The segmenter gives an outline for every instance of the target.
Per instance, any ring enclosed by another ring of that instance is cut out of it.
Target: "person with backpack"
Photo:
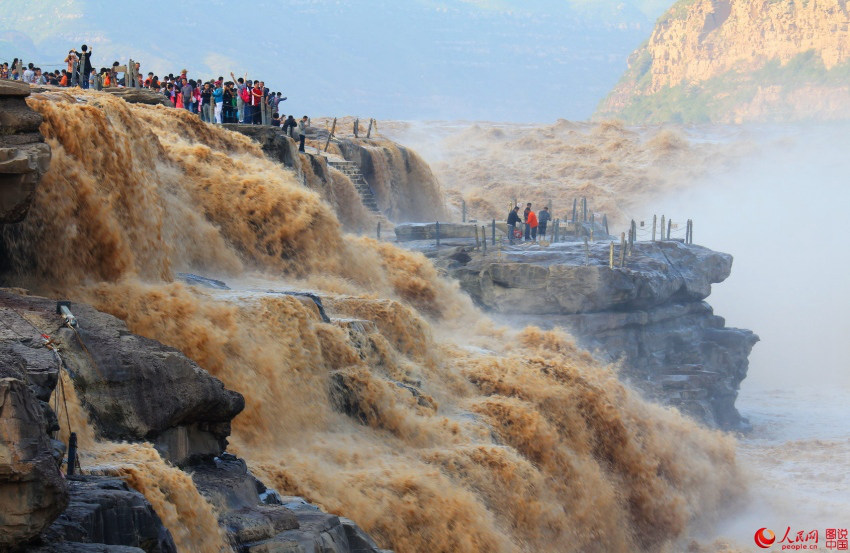
[[[79,61],[78,65],[80,77],[84,89],[90,88],[90,78],[86,78],[92,73],[93,68],[91,62],[92,51],[88,49],[87,45],[83,44],[81,47],[81,51],[78,55]]]
[[[235,88],[233,89],[236,105],[236,115],[237,119],[236,122],[241,123],[244,121],[244,102],[242,98],[242,93],[245,86],[245,80],[247,77],[247,72],[245,78],[236,78],[232,71],[231,76],[235,84],[234,83]]]
[[[240,90],[240,94],[239,94],[243,104],[243,117],[240,122],[244,124],[252,124],[254,113],[252,102],[252,94],[253,84],[251,80],[246,80],[244,85]]]
[[[538,235],[543,239],[545,238],[547,225],[551,219],[551,215],[548,209],[548,206],[544,206],[541,210],[538,215]]]

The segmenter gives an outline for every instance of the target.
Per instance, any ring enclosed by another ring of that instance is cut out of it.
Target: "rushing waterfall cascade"
[[[733,439],[700,427],[675,412],[645,402],[617,380],[614,367],[600,366],[562,333],[529,328],[518,332],[494,326],[422,256],[344,233],[330,205],[295,179],[293,172],[267,159],[251,139],[204,123],[182,110],[128,104],[106,95],[79,92],[38,94],[29,102],[45,119],[41,129],[54,155],[25,222],[2,227],[3,281],[90,304],[125,321],[132,331],[177,348],[246,398],[246,409],[234,420],[230,446],[265,483],[282,493],[301,495],[327,510],[354,519],[383,546],[401,552],[662,551],[736,499],[745,485],[735,463]],[[124,476],[150,500],[183,551],[215,551],[224,545],[188,476],[163,462],[149,445],[98,443],[93,434],[80,443],[92,463]],[[180,270],[226,280],[233,291],[201,290],[173,281]],[[266,291],[308,289],[320,294],[332,319],[328,324],[300,299]],[[200,530],[187,532],[195,519]],[[78,409],[78,427],[86,419]]]

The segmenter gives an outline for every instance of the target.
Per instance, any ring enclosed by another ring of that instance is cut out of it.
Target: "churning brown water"
[[[330,511],[351,517],[386,547],[401,552],[661,551],[675,549],[681,538],[735,498],[742,486],[731,439],[692,424],[675,412],[646,403],[618,381],[612,368],[600,366],[563,334],[530,328],[518,333],[494,326],[420,255],[343,233],[332,208],[244,137],[204,124],[181,110],[131,105],[104,95],[79,92],[79,98],[59,93],[32,98],[31,105],[46,118],[42,129],[53,150],[53,161],[26,222],[3,229],[3,248],[16,270],[8,279],[38,291],[86,301],[125,320],[133,331],[178,348],[247,399],[247,409],[234,420],[231,447],[262,480],[282,493],[301,495]],[[91,435],[82,442],[89,464],[124,476],[149,499],[174,534],[181,551],[217,551],[228,547],[215,526],[213,510],[199,498],[187,475],[161,461],[150,445],[98,443]],[[331,316],[374,321],[358,334],[318,320],[310,308],[295,298],[256,292],[268,289],[311,288],[324,296]],[[203,292],[172,281],[179,269],[223,277],[237,289],[233,293]],[[330,374],[336,371],[346,382],[359,417],[341,415],[330,398]],[[422,391],[419,399],[392,381],[415,385]]]

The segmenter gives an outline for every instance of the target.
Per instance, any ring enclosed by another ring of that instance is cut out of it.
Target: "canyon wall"
[[[850,27],[846,0],[814,0],[806,2],[787,0],[679,0],[658,21],[650,37],[629,59],[629,67],[620,82],[598,108],[597,118],[618,117],[632,123],[684,122],[689,123],[844,119],[850,107],[850,60]]]
[[[41,177],[48,170],[50,159],[50,150],[38,130],[43,118],[27,106],[26,97],[30,95],[30,87],[22,83],[3,80],[0,84],[0,224],[18,222],[23,219],[28,211],[37,185]]]

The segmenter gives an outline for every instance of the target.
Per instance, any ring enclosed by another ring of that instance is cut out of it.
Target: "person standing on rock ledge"
[[[93,69],[91,62],[92,51],[88,49],[87,45],[83,44],[81,47],[81,51],[78,55],[79,61],[78,68],[79,66],[80,78],[83,89],[90,89],[90,80],[86,76],[90,75]]]
[[[299,152],[305,152],[305,143],[308,123],[309,119],[305,114],[301,120],[298,124],[298,130],[300,134]]]
[[[538,218],[538,234],[541,239],[545,239],[546,234],[546,230],[548,222],[551,218],[548,208],[548,206],[544,206],[539,213]]]
[[[528,240],[528,235],[530,232],[531,240],[535,243],[537,239],[538,223],[538,219],[535,213],[529,208],[528,215],[527,214],[526,240]]]
[[[509,241],[512,245],[515,237],[516,229],[516,225],[520,222],[520,218],[518,214],[519,206],[514,206],[509,213],[507,220]]]
[[[528,217],[531,210],[531,206],[533,205],[529,202],[526,207],[523,213],[523,222],[525,225],[525,229],[524,238],[526,241],[530,240],[530,228],[528,224]]]

